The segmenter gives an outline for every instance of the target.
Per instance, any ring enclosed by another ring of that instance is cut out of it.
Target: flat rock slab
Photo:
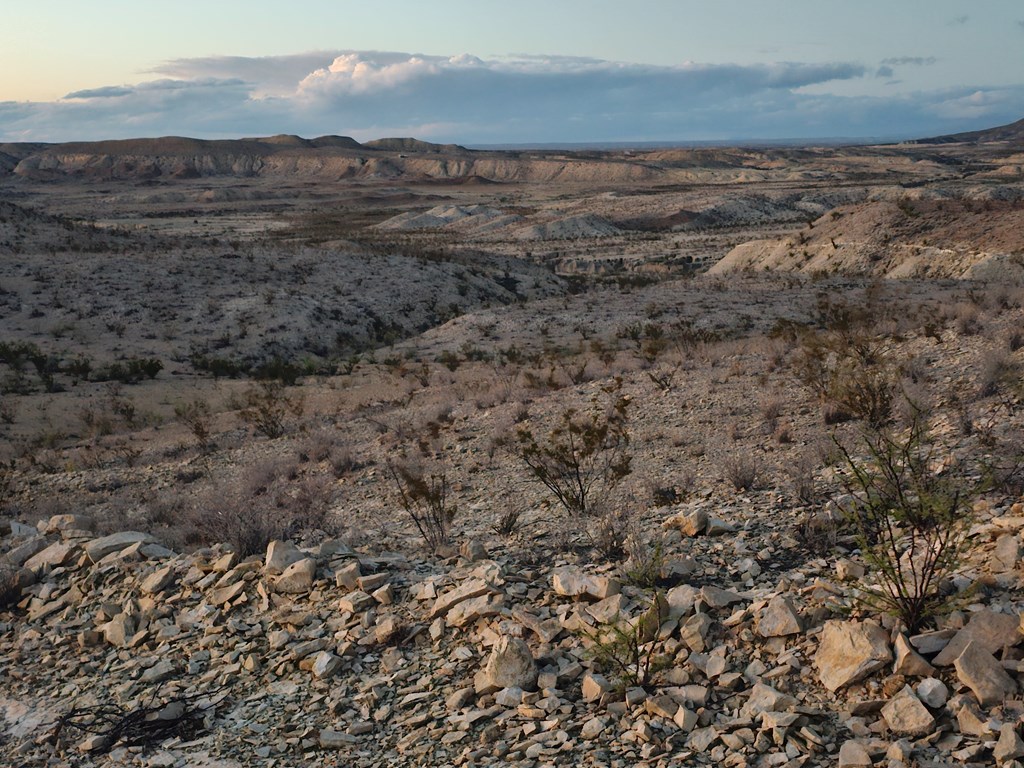
[[[92,562],[96,563],[111,553],[119,552],[135,544],[150,543],[155,541],[148,533],[135,531],[124,531],[89,541],[84,544],[84,550]]]
[[[1006,698],[1015,694],[1018,686],[996,659],[982,644],[971,642],[956,659],[954,663],[957,674],[962,684],[969,687],[983,707],[989,707],[1000,703]]]
[[[975,612],[966,626],[957,633],[932,661],[935,666],[947,666],[954,663],[968,645],[973,642],[992,655],[1005,646],[1012,646],[1024,639],[1019,630],[1020,616],[998,613],[988,610]]]
[[[833,692],[844,686],[862,679],[888,665],[894,659],[888,641],[888,633],[875,622],[860,622],[831,620],[826,623],[820,637],[819,648],[815,657],[815,664],[819,671],[819,679],[826,688]]]

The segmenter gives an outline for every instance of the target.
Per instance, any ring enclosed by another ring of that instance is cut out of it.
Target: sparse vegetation
[[[886,431],[866,431],[857,447],[867,455],[862,459],[840,443],[839,447],[844,458],[843,483],[857,501],[848,515],[848,522],[855,527],[857,542],[876,582],[875,586],[864,585],[859,593],[865,606],[896,615],[909,633],[917,632],[949,608],[959,597],[948,581],[961,565],[969,547],[971,487],[954,466],[939,472],[935,470],[935,454],[924,418],[917,418],[903,434]]]

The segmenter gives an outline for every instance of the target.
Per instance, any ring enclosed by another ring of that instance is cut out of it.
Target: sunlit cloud
[[[308,136],[342,133],[363,140],[387,135],[415,135],[429,140],[479,143],[676,140],[906,135],[969,128],[964,122],[984,117],[1017,119],[1023,103],[1021,88],[976,88],[876,98],[843,97],[827,93],[831,84],[873,76],[891,78],[899,66],[930,66],[934,57],[893,57],[873,69],[851,62],[735,64],[682,63],[675,66],[655,66],[577,57],[523,55],[484,59],[468,54],[446,56],[350,50],[267,57],[209,57],[166,61],[152,70],[160,79],[75,91],[54,102],[0,102],[0,140],[58,141],[172,134],[216,138],[293,133]]]

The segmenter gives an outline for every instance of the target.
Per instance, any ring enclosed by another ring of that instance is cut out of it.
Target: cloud
[[[152,70],[161,78],[141,83],[77,91],[56,102],[0,103],[0,140],[56,141],[175,134],[213,138],[294,133],[302,135],[345,134],[363,140],[388,135],[415,135],[425,139],[477,143],[677,140],[933,134],[939,131],[972,128],[963,121],[1020,113],[1023,101],[1019,88],[990,92],[983,88],[870,99],[830,95],[829,85],[871,75],[863,65],[852,63],[707,64],[687,62],[674,66],[654,66],[575,57],[521,55],[486,59],[467,54],[447,56],[348,50],[269,57],[212,57],[166,61]],[[891,78],[893,65],[929,65],[932,59],[907,57],[886,60],[873,74]]]
[[[881,65],[896,66],[903,65],[930,66],[935,64],[939,60],[935,57],[894,57],[881,60]]]

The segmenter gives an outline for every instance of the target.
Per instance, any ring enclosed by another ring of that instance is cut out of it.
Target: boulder
[[[931,676],[935,671],[934,667],[925,660],[921,655],[916,652],[906,637],[902,633],[897,636],[894,646],[896,657],[893,669],[894,674],[906,676]]]
[[[305,554],[289,541],[274,540],[268,544],[264,564],[264,572],[268,575],[277,575],[282,573],[291,565],[305,558]]]
[[[1024,741],[1017,732],[1014,723],[1004,723],[1000,728],[999,738],[993,750],[993,756],[999,766],[1012,760],[1024,757]]]
[[[311,558],[304,558],[289,565],[274,581],[274,588],[278,593],[287,594],[303,594],[310,591],[315,579],[317,568],[317,562]]]
[[[122,551],[135,544],[146,543],[151,543],[155,541],[148,533],[134,531],[123,531],[89,541],[84,544],[85,552],[93,563],[97,563],[109,554]]]
[[[833,691],[860,680],[888,665],[893,659],[888,640],[888,634],[878,624],[868,621],[862,622],[831,620],[825,624],[821,634],[815,660],[821,682],[828,690]]]
[[[516,687],[525,690],[535,690],[538,673],[534,659],[528,645],[522,639],[504,635],[497,641],[483,668],[484,675],[488,683],[497,688]]]

